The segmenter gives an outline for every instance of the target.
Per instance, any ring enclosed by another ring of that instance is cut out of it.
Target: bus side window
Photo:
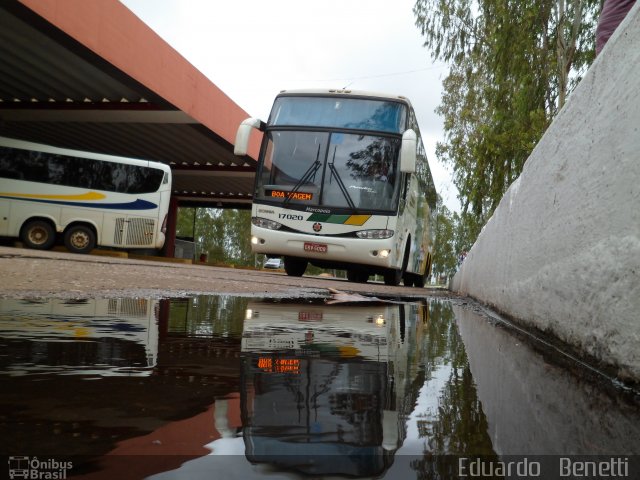
[[[402,197],[404,201],[406,201],[410,187],[411,175],[407,174],[406,174],[404,178],[403,192]]]
[[[406,174],[402,174],[401,181],[402,182],[401,193],[399,203],[399,213],[402,214],[406,206],[407,200],[407,196],[409,189],[410,175]]]

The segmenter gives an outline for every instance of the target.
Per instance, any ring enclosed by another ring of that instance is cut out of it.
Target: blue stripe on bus
[[[82,207],[108,209],[133,210],[147,210],[156,209],[159,205],[148,201],[140,199],[136,199],[135,201],[124,203],[108,203],[86,202],[60,201],[40,199],[36,199],[15,197],[2,197],[8,199],[41,203],[60,205]]]

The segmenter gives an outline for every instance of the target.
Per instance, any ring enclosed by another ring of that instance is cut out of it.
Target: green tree
[[[254,264],[254,256],[251,251],[250,240],[250,211],[246,210],[202,208],[180,208],[178,212],[177,229],[177,236],[192,238],[198,248],[196,254],[206,254],[210,262],[220,262],[245,266]]]
[[[480,232],[482,226],[472,214],[468,212],[463,212],[459,214],[454,212],[453,216],[454,224],[454,251],[459,253],[463,251],[469,251]]]
[[[437,213],[436,236],[432,270],[435,279],[441,276],[449,276],[456,272],[457,258],[455,240],[456,225],[454,216],[442,202],[441,198],[438,195]]]
[[[250,238],[251,216],[251,212],[247,210],[227,209],[222,211],[220,218],[224,226],[224,258],[226,262],[242,265],[253,265],[254,261],[254,256],[251,250]]]
[[[536,2],[523,2],[519,0],[417,0],[414,7],[416,22],[434,59],[448,62],[451,71],[443,83],[444,93],[438,111],[444,118],[445,140],[436,146],[437,156],[446,164],[451,165],[462,204],[461,226],[476,234],[496,208],[505,191],[521,172],[526,160],[566,98],[594,57],[594,27],[601,0],[543,0]]]

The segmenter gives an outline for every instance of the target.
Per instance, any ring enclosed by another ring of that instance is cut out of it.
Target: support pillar
[[[178,200],[172,196],[170,200],[167,219],[167,229],[165,235],[164,256],[170,258],[175,258],[175,246],[177,222],[178,206]]]

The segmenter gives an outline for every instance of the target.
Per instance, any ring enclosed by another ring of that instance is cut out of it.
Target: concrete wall
[[[616,368],[620,378],[640,382],[640,51],[640,4],[637,4],[614,34],[530,156],[519,179],[512,184],[452,281],[451,289],[475,298],[527,325],[552,334],[582,352]]]
[[[523,344],[510,330],[491,323],[483,316],[469,309],[453,305],[455,321],[464,344],[470,368],[488,425],[487,432],[490,436],[493,448],[498,455],[588,455],[614,453],[618,455],[640,455],[640,412],[635,404],[622,399],[581,379],[570,370],[549,364],[544,354]]]

